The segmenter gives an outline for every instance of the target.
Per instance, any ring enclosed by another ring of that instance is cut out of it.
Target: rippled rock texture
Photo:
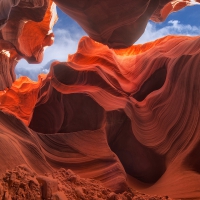
[[[0,66],[1,73],[0,86],[0,91],[8,87],[10,88],[15,79],[14,69],[19,59],[24,58],[30,63],[38,63],[42,61],[43,57],[44,47],[52,45],[53,43],[54,36],[51,30],[52,30],[53,26],[57,19],[55,5],[52,1],[48,0],[35,1],[31,0],[30,1],[24,0],[19,1],[15,0],[1,0],[0,3],[0,59],[2,64]]]
[[[122,192],[126,190],[128,185],[146,193],[178,197],[195,198],[199,197],[200,172],[199,145],[200,141],[199,102],[200,81],[199,77],[200,49],[200,37],[170,36],[142,45],[132,45],[141,35],[149,19],[156,21],[162,21],[172,12],[191,4],[191,1],[155,1],[145,0],[132,2],[127,0],[123,2],[123,10],[121,1],[66,1],[56,0],[55,2],[61,9],[72,17],[81,25],[91,38],[85,37],[80,40],[77,52],[69,57],[67,62],[53,62],[48,75],[40,75],[38,82],[34,82],[24,76],[15,81],[14,68],[20,58],[24,58],[31,63],[36,63],[42,60],[44,47],[53,44],[52,27],[56,20],[55,5],[52,1],[23,1],[7,1],[1,0],[0,4],[3,9],[0,16],[1,23],[0,42],[0,99],[0,174],[19,165],[25,164],[38,174],[50,173],[61,168],[71,169],[82,177],[100,180],[107,187],[116,192]]]
[[[150,19],[156,22],[160,22],[165,20],[168,15],[172,12],[177,11],[189,5],[194,4],[195,1],[187,0],[142,0],[138,1],[126,0],[122,1],[118,0],[117,1],[109,0],[106,1],[94,0],[93,1],[87,0],[82,1],[78,0],[55,0],[55,3],[67,14],[77,21],[85,31],[92,39],[107,45],[112,48],[124,48],[130,46],[137,41],[144,31],[148,21]]]
[[[0,57],[2,64],[0,67],[2,73],[0,81],[0,90],[10,88],[15,79],[14,69],[19,59],[24,58],[30,63],[40,63],[43,58],[44,47],[49,46],[53,44],[54,36],[52,32],[53,25],[57,21],[57,17],[55,7],[55,3],[68,15],[78,22],[88,35],[94,40],[107,45],[112,48],[123,48],[131,46],[136,41],[137,41],[144,31],[148,21],[150,19],[156,22],[164,21],[167,16],[172,12],[176,11],[200,1],[184,0],[149,0],[131,1],[133,0],[117,1],[110,0],[104,1],[97,0],[93,1],[86,0],[82,1],[76,0],[54,0],[54,2],[51,0],[0,0]],[[5,50],[10,55],[8,59],[5,56]]]
[[[119,50],[110,49],[106,46],[96,42],[87,37],[81,39],[77,52],[69,57],[68,62],[54,62],[48,75],[40,77],[39,82],[33,82],[23,77],[15,82],[11,88],[1,94],[1,107],[4,112],[14,114],[19,119],[1,112],[1,131],[6,130],[7,134],[2,136],[1,145],[1,150],[7,154],[14,151],[16,157],[6,161],[6,165],[0,168],[4,170],[13,164],[18,165],[25,162],[39,173],[59,168],[60,166],[70,168],[84,177],[96,178],[108,187],[116,191],[123,191],[126,187],[126,172],[132,177],[130,183],[137,189],[153,194],[170,195],[174,197],[199,197],[199,191],[195,189],[200,183],[198,150],[199,142],[199,130],[200,126],[199,119],[199,64],[200,60],[199,53],[200,37],[169,36],[143,45],[136,45],[127,49]],[[5,161],[5,156],[1,156],[1,163]],[[7,146],[8,151],[3,150]],[[12,138],[10,143],[8,138]]]

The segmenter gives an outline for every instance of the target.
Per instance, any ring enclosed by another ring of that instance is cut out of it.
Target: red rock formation
[[[39,174],[50,173],[61,168],[70,168],[83,177],[98,179],[106,186],[115,191],[123,191],[127,188],[126,173],[128,174],[129,184],[138,189],[153,194],[170,195],[174,197],[196,198],[200,196],[198,188],[200,183],[199,136],[200,125],[199,120],[199,87],[200,37],[170,36],[142,45],[135,45],[125,49],[109,49],[109,47],[128,47],[142,34],[149,19],[156,21],[162,21],[172,12],[180,9],[192,3],[192,1],[146,0],[134,2],[127,0],[122,2],[118,1],[66,1],[56,0],[57,5],[76,20],[93,39],[108,45],[108,47],[87,37],[81,39],[77,52],[69,57],[68,62],[54,62],[48,75],[41,75],[37,83],[23,77],[12,83],[16,79],[13,71],[17,61],[22,57],[32,63],[42,61],[43,47],[52,44],[53,33],[49,33],[55,18],[52,15],[53,5],[51,1],[9,1],[1,0],[0,5],[4,5],[5,13],[1,12],[0,19],[1,26],[0,39],[0,90],[5,90],[0,93],[0,174],[18,165],[26,164]]]
[[[113,48],[122,48],[130,46],[141,36],[145,29],[147,23],[149,19],[156,21],[163,21],[170,13],[178,10],[188,5],[193,4],[191,0],[174,1],[166,0],[145,0],[133,2],[129,0],[116,2],[111,0],[105,2],[103,1],[82,1],[81,3],[78,1],[71,1],[55,0],[56,4],[65,12],[78,22],[92,39],[105,44]],[[0,90],[10,87],[15,78],[13,73],[16,62],[20,57],[24,58],[30,63],[38,63],[42,61],[43,57],[43,51],[45,46],[50,46],[53,42],[53,35],[50,31],[53,25],[56,20],[55,7],[51,0],[43,0],[39,1],[33,0],[17,0],[13,1],[9,0],[0,0],[0,39],[8,43],[7,46],[11,45],[11,49],[15,48],[18,54],[17,58],[11,58],[8,63],[6,60],[3,68],[5,68],[3,78],[0,82]],[[4,54],[1,59],[5,60]]]
[[[26,164],[32,168],[36,173],[41,174],[52,172],[57,169],[64,168],[68,169],[69,168],[78,173],[81,177],[92,178],[102,181],[103,184],[114,191],[122,191],[126,190],[126,175],[124,170],[116,155],[111,151],[107,144],[105,132],[101,129],[90,131],[87,130],[78,132],[72,132],[68,134],[64,133],[57,133],[49,135],[38,133],[31,130],[23,123],[14,116],[6,114],[1,111],[0,114],[0,158],[1,165],[0,170],[1,174],[15,166],[23,164]]]
[[[0,68],[2,68],[3,74],[0,80],[0,90],[7,89],[5,88],[10,87],[15,79],[14,70],[18,60],[23,57],[30,63],[38,63],[42,61],[43,55],[44,47],[52,45],[54,36],[51,30],[56,20],[55,4],[48,0],[38,1],[23,1],[25,0],[17,1],[8,1],[2,0],[0,3],[0,20],[3,21],[0,30],[0,56],[3,64],[0,65]],[[10,57],[6,56],[5,58],[5,51],[12,55]]]
[[[7,42],[0,38],[0,90],[5,90],[3,89],[11,87],[12,84],[15,79],[15,76],[14,69],[17,63],[17,61],[20,57],[17,53],[13,45],[12,44]]]
[[[156,196],[158,195],[151,196],[142,194],[137,191],[129,189],[129,190],[122,193],[115,193],[109,189],[104,187],[99,181],[92,179],[82,178],[76,174],[70,169],[66,170],[63,168],[52,173],[47,173],[44,175],[38,175],[26,165],[20,165],[11,170],[7,171],[0,180],[0,198],[15,199],[24,199],[24,197],[27,199],[53,199],[64,200],[68,199],[72,200],[83,199],[99,199],[104,200],[121,199],[126,200],[133,199],[142,200],[146,199],[163,200],[173,200],[167,196],[166,197]]]
[[[20,81],[24,81],[23,78],[0,98],[9,103],[13,99],[22,99],[23,92],[28,90],[31,97],[25,98],[18,108],[10,107],[7,112],[17,113],[18,118],[23,119],[26,123],[30,121],[29,126],[33,131],[29,129],[18,120],[10,120],[10,117],[2,113],[1,119],[2,129],[8,130],[13,126],[16,132],[9,131],[9,137],[15,138],[14,143],[8,152],[15,151],[13,148],[23,149],[22,153],[16,154],[18,160],[28,157],[27,163],[38,173],[61,167],[71,168],[77,173],[84,177],[96,178],[108,187],[118,191],[125,187],[125,175],[122,168],[132,177],[130,183],[135,188],[152,194],[167,195],[174,197],[199,197],[200,193],[196,189],[200,183],[198,149],[200,124],[199,117],[199,69],[200,37],[170,36],[142,45],[136,45],[127,49],[113,50],[86,37],[80,41],[77,53],[69,56],[68,62],[64,63],[54,62],[51,67],[50,73],[37,84],[27,80],[26,84],[20,86]],[[33,145],[36,157],[27,152],[26,140]],[[25,103],[32,97],[33,101],[24,108]],[[34,163],[39,158],[43,158],[42,164]],[[12,162],[8,160],[8,163],[2,170],[9,166],[13,166]],[[16,112],[23,108],[27,113],[27,118],[25,112]],[[26,161],[23,160],[14,164],[21,164]],[[16,134],[23,138],[23,142]],[[19,91],[15,93],[17,86]],[[140,186],[142,181],[144,185]]]
[[[40,87],[42,79],[44,79],[45,75],[40,75],[39,78],[38,82],[31,81],[29,78],[25,77],[21,77],[18,79],[13,83],[11,88],[0,92],[0,109],[4,111],[14,115],[21,120],[27,125],[28,125],[32,116],[33,110],[34,107],[37,101],[37,97]]]
[[[40,5],[33,5],[27,1],[21,1],[16,7],[12,8],[5,26],[1,29],[2,39],[13,44],[19,54],[25,58],[31,63],[38,62],[42,62],[43,47],[46,46],[51,45],[52,43],[51,37],[53,37],[53,34],[48,32],[51,30],[54,23],[50,23],[53,22],[57,19],[53,16],[55,13],[55,6],[50,0],[46,0]]]
[[[86,1],[72,0],[54,0],[58,7],[80,24],[80,25],[85,31],[92,39],[107,45],[112,48],[124,48],[130,46],[137,41],[144,31],[148,21],[150,19],[157,22],[164,21],[168,15],[172,12],[177,11],[189,5],[194,4],[194,1],[188,0],[146,0],[134,1],[130,0],[122,1],[112,1],[114,0],[101,1],[97,0],[93,1],[85,0]]]

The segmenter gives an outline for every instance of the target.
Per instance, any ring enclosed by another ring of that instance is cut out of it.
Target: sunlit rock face
[[[3,64],[0,66],[3,70],[3,77],[0,81],[0,89],[2,90],[8,87],[10,87],[15,79],[14,70],[18,60],[23,57],[30,63],[38,63],[42,61],[44,48],[45,46],[49,46],[53,44],[54,35],[51,30],[57,18],[56,17],[55,4],[48,0],[38,1],[28,1],[24,0],[18,1],[5,0],[1,0],[0,3],[0,55]],[[8,53],[6,58],[4,51],[8,52]],[[11,56],[7,56],[10,54],[12,54]]]
[[[38,174],[48,173],[61,168],[71,169],[83,177],[99,179],[105,186],[117,192],[121,192],[127,189],[128,185],[136,189],[152,194],[168,195],[175,197],[195,198],[200,197],[199,186],[200,182],[199,135],[200,126],[199,119],[199,89],[200,37],[170,36],[142,45],[132,45],[142,34],[149,19],[159,22],[164,20],[171,13],[191,4],[195,1],[153,1],[148,0],[136,1],[83,1],[67,1],[55,0],[56,4],[79,23],[90,36],[81,39],[77,51],[74,55],[70,55],[67,62],[53,62],[49,74],[39,76],[38,82],[34,82],[24,76],[15,81],[14,67],[19,59],[24,58],[31,63],[37,63],[41,61],[43,56],[43,47],[53,44],[53,34],[51,30],[56,18],[53,1],[36,1],[32,0],[10,1],[0,0],[0,9],[4,8],[0,15],[0,106],[0,175],[7,170],[19,165],[26,164]]]
[[[70,56],[67,63],[54,63],[41,89],[29,127],[35,131],[50,134],[57,132],[65,133],[76,132],[102,130],[107,136],[107,141],[110,148],[118,157],[127,173],[138,180],[151,185],[152,190],[158,193],[179,196],[184,195],[200,195],[194,188],[200,183],[200,179],[198,166],[200,161],[197,155],[198,149],[200,124],[199,119],[199,73],[200,37],[176,37],[170,36],[144,45],[136,45],[124,50],[113,50],[88,38],[84,38],[80,41],[77,53]],[[187,185],[188,180],[193,187]]]
[[[132,2],[131,0],[121,1],[115,1],[109,0],[105,2],[103,1],[74,1],[55,0],[54,2],[67,14],[77,21],[91,38],[97,41],[107,45],[112,48],[122,48],[130,46],[142,35],[149,19],[158,22],[163,21],[171,12],[176,11],[195,2],[190,0],[177,1],[163,0],[144,0]],[[2,90],[10,87],[15,79],[15,76],[13,72],[18,60],[23,57],[30,63],[38,63],[42,61],[44,48],[53,44],[54,35],[51,30],[56,20],[57,20],[55,8],[55,4],[50,0],[0,0],[0,37],[1,43],[7,43],[7,47],[10,46],[11,51],[16,51],[14,57],[9,58],[9,62],[5,61],[6,65],[4,64],[4,75],[1,77],[8,77],[0,79],[0,89]],[[4,54],[1,59],[5,60]]]
[[[0,89],[2,90],[6,88],[10,88],[15,79],[15,75],[14,70],[17,63],[17,59],[21,57],[17,54],[17,53],[14,46],[12,44],[7,42],[2,39],[0,39]]]
[[[132,176],[131,184],[135,188],[153,194],[169,195],[173,197],[199,197],[200,193],[195,188],[200,184],[198,146],[200,141],[199,134],[200,127],[199,118],[199,64],[200,60],[199,53],[200,37],[170,36],[143,45],[135,45],[123,50],[113,50],[86,37],[82,38],[77,51],[74,55],[70,55],[67,62],[54,62],[48,75],[40,77],[39,82],[33,82],[25,78],[18,79],[8,91],[2,92],[0,100],[3,112],[1,119],[3,119],[1,129],[9,131],[9,135],[13,136],[15,145],[9,148],[11,153],[14,146],[18,148],[18,134],[25,134],[29,139],[24,139],[24,144],[28,140],[39,152],[39,156],[28,154],[29,159],[14,163],[9,160],[7,166],[15,164],[28,163],[39,173],[38,164],[32,163],[32,157],[36,156],[36,160],[41,157],[45,159],[43,171],[64,167],[71,168],[84,177],[96,178],[115,191],[121,191],[126,188],[126,177],[125,172]],[[6,113],[12,113],[19,119],[9,123],[10,117]],[[19,152],[16,156],[27,156],[25,146],[23,152]],[[14,128],[17,132],[11,132],[16,121],[18,125]],[[141,182],[149,186],[141,186]],[[80,158],[80,154],[85,156]]]

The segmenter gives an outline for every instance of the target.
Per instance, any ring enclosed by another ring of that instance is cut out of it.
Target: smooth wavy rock
[[[45,77],[45,75],[40,75],[38,81],[38,82],[31,81],[28,77],[21,77],[15,81],[10,89],[7,89],[1,92],[0,93],[0,110],[11,114],[16,116],[19,119],[24,122],[27,126],[30,122],[32,116],[33,110],[34,107],[37,101],[37,96],[39,92],[40,88],[41,82]]]
[[[0,38],[0,89],[1,91],[5,89],[11,87],[11,86],[15,79],[15,74],[14,70],[17,63],[17,59],[21,58],[20,57],[16,51],[13,45],[8,42],[5,41]]]
[[[0,3],[0,30],[3,26],[3,24],[4,26],[6,22],[9,17],[10,12],[12,8],[13,7],[14,7],[18,4],[20,0],[1,0]]]
[[[24,58],[30,63],[38,63],[42,61],[43,57],[44,47],[52,45],[54,40],[54,36],[52,32],[53,26],[57,19],[55,5],[52,1],[48,0],[39,1],[37,0],[23,0],[19,1],[9,0],[0,0],[0,61],[1,59],[0,66],[1,73],[0,76],[0,90],[3,90],[7,88],[10,88],[15,79],[14,69],[19,59]]]
[[[14,116],[1,111],[0,114],[0,161],[1,165],[0,170],[0,174],[4,173],[6,170],[11,169],[15,166],[25,164],[29,166],[34,171],[39,174],[49,173],[62,167],[67,169],[69,168],[83,177],[88,178],[92,178],[100,181],[107,187],[114,191],[119,192],[126,190],[127,187],[126,182],[126,175],[124,170],[116,155],[111,151],[107,143],[105,131],[102,128],[94,131],[83,130],[85,131],[74,132],[66,134],[66,133],[45,134],[37,133],[31,130],[21,121]]]
[[[0,81],[0,91],[10,87],[15,79],[15,75],[13,72],[16,64],[19,59],[24,58],[30,63],[40,63],[43,58],[44,47],[52,45],[54,40],[54,36],[52,30],[53,26],[57,19],[55,7],[55,3],[66,13],[79,23],[92,39],[107,45],[113,48],[122,48],[130,46],[142,35],[149,19],[158,22],[163,21],[170,13],[178,10],[186,6],[191,5],[199,1],[185,0],[172,1],[168,0],[142,0],[133,2],[130,0],[122,1],[114,1],[110,0],[104,1],[74,1],[55,0],[54,2],[51,0],[0,0],[0,50],[2,50],[2,42],[7,43],[7,47],[10,46],[10,49],[3,49],[3,53],[5,50],[9,53],[15,49],[16,54],[15,58],[10,58],[9,60],[0,52],[0,56],[3,64],[0,66],[4,71]]]
[[[91,1],[86,0],[82,1],[76,0],[54,0],[58,7],[62,10],[68,15],[78,22],[79,24],[92,39],[107,45],[112,48],[123,48],[128,47],[138,40],[143,33],[149,20],[150,19],[157,22],[164,21],[169,14],[173,12],[177,11],[189,5],[192,5],[199,1],[185,0],[149,0],[131,1],[133,0],[117,1],[109,0],[105,1],[101,1],[97,0]]]
[[[200,128],[199,113],[199,87],[200,37],[176,36],[170,36],[142,45],[134,45],[127,49],[117,50],[110,49],[106,46],[94,41],[87,37],[81,39],[76,53],[69,56],[68,62],[54,62],[48,75],[41,78],[39,83],[34,83],[28,80],[26,84],[20,84],[23,78],[10,89],[0,96],[0,101],[4,99],[4,105],[14,102],[11,98],[24,100],[17,104],[19,108],[11,106],[3,112],[15,113],[16,117],[24,121],[29,127],[23,126],[26,130],[34,136],[34,140],[29,138],[28,141],[37,141],[34,145],[41,150],[38,154],[45,159],[45,163],[54,168],[69,167],[85,177],[95,177],[104,183],[118,191],[125,187],[125,175],[123,169],[129,174],[129,184],[138,190],[152,194],[167,195],[178,198],[195,198],[200,197],[200,193],[198,189],[200,183],[199,156],[198,157],[200,139],[199,132]],[[23,99],[23,91],[29,91],[30,97]],[[16,122],[10,120],[13,124],[8,127],[16,129]],[[32,97],[32,102],[28,105],[24,104]],[[27,118],[25,112],[17,111],[24,109],[27,113]],[[35,171],[37,166],[32,165]],[[14,89],[18,86],[19,90]],[[16,142],[20,139],[16,138]]]
[[[18,6],[14,7],[11,11],[8,19],[5,26],[1,29],[2,39],[13,44],[19,54],[29,62],[32,63],[38,63],[42,61],[44,47],[53,44],[53,35],[54,34],[50,33],[56,18],[55,8],[55,4],[48,0],[45,0],[41,6],[42,7],[27,7],[23,6],[20,1]]]

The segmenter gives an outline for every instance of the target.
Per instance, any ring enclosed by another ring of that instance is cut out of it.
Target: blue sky
[[[37,65],[28,64],[25,60],[21,60],[18,64],[15,71],[16,71],[17,77],[22,76],[27,76],[33,80],[37,80],[38,74],[41,73],[48,73],[49,67],[52,60],[66,61],[69,54],[75,53],[77,48],[78,42],[82,36],[87,35],[78,24],[57,8],[57,11],[59,19],[57,23],[54,27],[53,31],[55,35],[55,39],[54,44],[46,49],[44,57],[43,62]],[[196,5],[194,6],[189,6],[177,12],[172,13],[163,23],[154,23],[150,21],[148,23],[146,29],[144,33],[141,37],[136,43],[143,43],[154,40],[167,35],[200,35],[200,5]]]

